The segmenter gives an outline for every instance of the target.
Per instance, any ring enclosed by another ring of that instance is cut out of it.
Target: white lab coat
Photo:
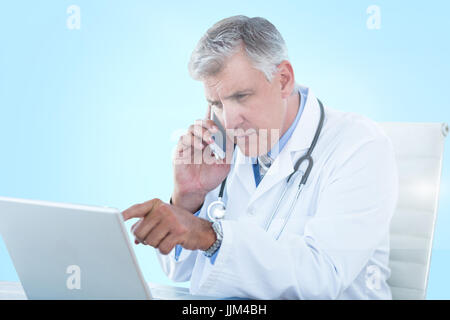
[[[389,224],[396,205],[398,192],[398,178],[393,148],[389,139],[375,122],[361,115],[338,111],[325,106],[325,119],[322,131],[313,154],[314,166],[286,227],[278,240],[274,239],[283,224],[284,218],[297,190],[299,180],[290,187],[280,210],[267,232],[262,228],[271,214],[297,159],[306,153],[314,136],[320,117],[320,109],[316,98],[309,88],[305,109],[293,134],[256,189],[251,161],[235,148],[235,162],[231,168],[226,184],[227,215],[223,223],[223,242],[214,264],[199,251],[182,250],[177,262],[174,257],[174,250],[167,255],[157,254],[164,271],[174,281],[190,281],[191,294],[221,297],[243,297],[259,299],[391,299],[391,293],[386,281],[391,273],[388,267],[389,251]],[[208,193],[199,216],[205,218],[207,205],[218,198],[219,187]]]

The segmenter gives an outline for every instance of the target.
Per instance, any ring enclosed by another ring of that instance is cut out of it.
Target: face
[[[286,77],[284,71],[290,72],[284,62],[280,65],[282,70],[275,74],[271,83],[266,79],[264,73],[254,68],[245,53],[241,50],[229,58],[224,67],[218,75],[206,78],[203,81],[206,98],[209,104],[220,120],[227,131],[228,138],[235,142],[243,154],[252,157],[267,153],[278,140],[285,121],[287,106],[287,99],[293,87],[293,77]]]

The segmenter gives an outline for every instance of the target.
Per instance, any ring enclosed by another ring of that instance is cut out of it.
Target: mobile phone
[[[226,144],[226,132],[215,113],[214,114],[213,108],[211,108],[211,112],[210,119],[214,121],[215,125],[219,128],[218,132],[217,132],[211,135],[214,140],[214,142],[209,145],[217,160],[221,160],[225,158]]]

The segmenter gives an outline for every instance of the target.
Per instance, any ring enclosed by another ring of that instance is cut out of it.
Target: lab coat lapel
[[[316,98],[309,88],[308,91],[308,97],[301,117],[291,137],[274,161],[270,168],[252,195],[249,202],[249,206],[255,201],[273,188],[277,184],[289,176],[294,170],[294,165],[297,159],[304,154],[310,146],[317,128],[320,118],[320,109]],[[251,176],[251,180],[254,185],[254,180],[252,168],[250,163],[250,174],[246,173],[246,179],[249,174]]]

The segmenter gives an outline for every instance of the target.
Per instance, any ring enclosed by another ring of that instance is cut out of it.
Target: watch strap
[[[216,234],[216,241],[206,250],[202,253],[207,257],[212,257],[220,247],[222,242],[223,236],[222,228],[221,223],[216,221],[212,223],[212,227],[214,231]]]

